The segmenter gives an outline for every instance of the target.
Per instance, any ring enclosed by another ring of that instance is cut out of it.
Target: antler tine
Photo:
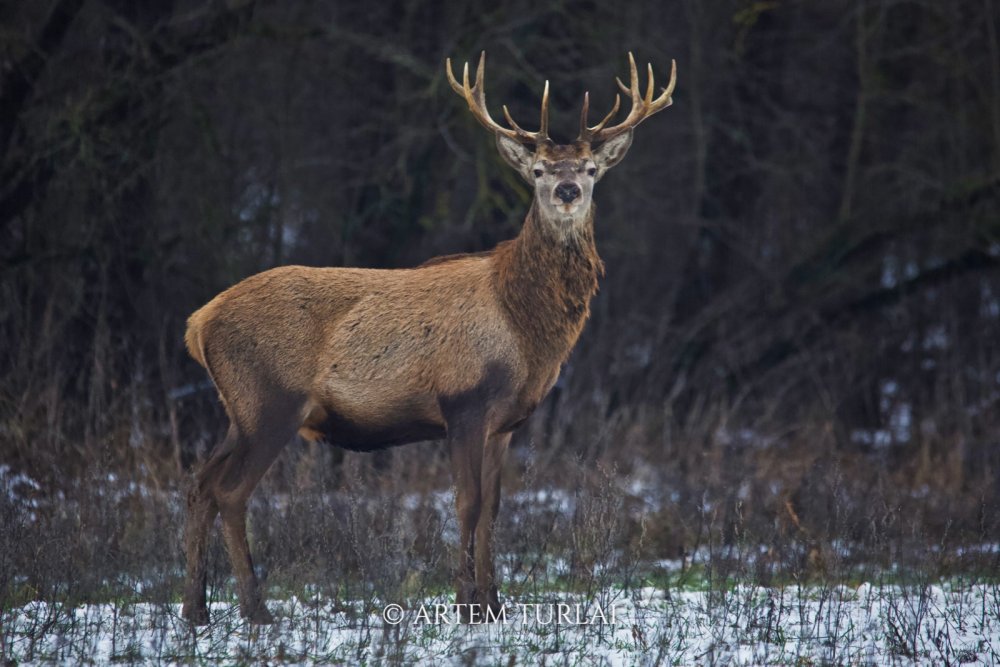
[[[548,81],[543,94],[540,130],[536,132],[528,132],[514,122],[506,106],[502,107],[504,115],[511,128],[505,128],[493,120],[488,111],[485,99],[485,51],[482,51],[477,67],[475,83],[470,87],[468,62],[466,62],[463,71],[463,81],[460,85],[454,75],[450,58],[446,58],[446,72],[449,83],[454,91],[465,99],[473,115],[482,125],[495,134],[501,135],[524,144],[537,144],[548,140]]]
[[[672,61],[671,77],[667,87],[654,100],[655,88],[655,81],[651,64],[647,64],[647,71],[648,81],[644,97],[640,90],[637,67],[631,51],[629,55],[630,84],[627,88],[620,79],[616,78],[616,82],[623,93],[630,96],[632,103],[632,107],[627,117],[620,123],[614,126],[606,128],[602,126],[611,119],[606,119],[600,125],[593,128],[588,128],[589,140],[593,142],[602,142],[627,131],[639,124],[646,118],[671,105],[672,101],[671,96],[676,84],[676,61]],[[618,108],[616,99],[615,113]]]
[[[589,111],[589,90],[585,95],[583,107],[581,112],[580,129],[580,133],[577,140],[590,142],[594,133],[602,129],[617,113],[620,107],[620,96],[616,94],[614,104],[612,110],[596,125],[588,128],[587,123]]]
[[[664,90],[664,94],[668,96],[672,95],[676,85],[676,79],[677,67],[676,60],[672,60],[671,76],[667,86]]]
[[[527,132],[516,123],[512,117],[506,105],[501,106],[505,118],[510,126],[516,131],[532,138],[535,143],[548,139],[548,112],[549,90],[549,82],[546,81],[543,93],[541,109],[540,128],[538,132]]]
[[[639,90],[639,85],[637,68],[632,52],[628,53],[630,73],[630,84],[627,88],[622,81],[616,77],[617,84],[622,92],[632,98],[633,102],[641,98]]]
[[[538,134],[541,137],[547,139],[548,137],[548,125],[549,95],[549,82],[547,79],[545,83],[541,105],[540,120],[540,128]]]
[[[452,64],[450,58],[446,58],[446,74],[450,85],[455,92],[464,98],[465,94],[463,89],[454,76]]]

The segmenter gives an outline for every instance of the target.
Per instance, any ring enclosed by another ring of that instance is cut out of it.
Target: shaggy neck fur
[[[598,256],[593,237],[594,208],[592,204],[584,221],[578,223],[571,234],[559,234],[552,225],[540,219],[533,204],[518,238],[498,246],[496,255],[498,290],[502,301],[521,336],[530,358],[541,364],[562,363],[573,347],[589,314],[589,302],[598,288],[598,277],[603,275],[603,264]]]

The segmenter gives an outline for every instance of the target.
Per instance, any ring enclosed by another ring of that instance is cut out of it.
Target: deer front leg
[[[482,493],[482,508],[477,525],[475,539],[475,565],[476,587],[479,599],[491,609],[493,618],[497,618],[501,610],[493,557],[493,531],[500,504],[502,471],[511,433],[491,436],[487,441],[484,452],[481,477]]]
[[[483,617],[471,606],[480,604],[476,594],[475,563],[475,530],[482,508],[481,485],[482,456],[485,439],[480,428],[454,428],[449,428],[448,441],[455,485],[456,506],[460,536],[460,545],[456,578],[456,599],[463,622]]]

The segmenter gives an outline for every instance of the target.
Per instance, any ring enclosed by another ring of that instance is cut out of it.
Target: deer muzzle
[[[563,182],[556,186],[554,193],[556,197],[566,204],[568,204],[574,201],[581,196],[581,191],[578,185],[572,182]]]

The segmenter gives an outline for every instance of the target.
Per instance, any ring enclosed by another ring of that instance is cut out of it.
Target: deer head
[[[624,157],[632,141],[634,127],[651,115],[671,105],[671,96],[676,83],[676,62],[672,63],[669,85],[654,99],[655,86],[652,66],[648,64],[648,80],[645,95],[641,93],[636,65],[633,56],[629,53],[630,85],[626,87],[619,79],[615,79],[622,92],[631,97],[631,111],[621,123],[609,126],[620,108],[620,96],[616,95],[612,110],[595,126],[588,126],[589,93],[585,93],[580,120],[580,131],[575,141],[565,145],[553,143],[548,134],[549,85],[546,81],[541,104],[540,129],[535,132],[524,131],[513,119],[505,105],[503,113],[509,127],[503,127],[492,119],[487,109],[484,88],[485,50],[480,56],[474,84],[470,86],[469,65],[465,63],[462,84],[455,78],[450,59],[446,61],[447,76],[451,86],[467,103],[475,118],[495,135],[499,153],[534,189],[534,208],[541,219],[561,235],[571,234],[589,218],[594,184]]]

